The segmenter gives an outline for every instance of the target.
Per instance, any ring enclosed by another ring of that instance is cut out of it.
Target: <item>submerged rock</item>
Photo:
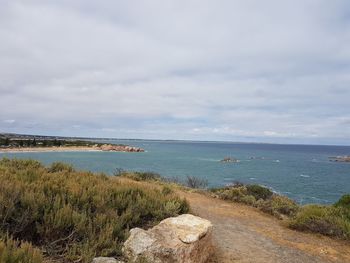
[[[143,259],[150,262],[159,263],[178,263],[182,262],[191,263],[205,263],[213,252],[212,241],[212,224],[207,220],[188,214],[178,216],[166,219],[162,221],[156,226],[146,231],[142,229],[138,228],[131,229],[130,236],[124,244],[123,250],[124,254],[129,260],[128,262],[135,262]]]

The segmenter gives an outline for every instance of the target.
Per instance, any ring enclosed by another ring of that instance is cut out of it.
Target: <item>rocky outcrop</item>
[[[350,156],[337,156],[335,157],[329,157],[330,162],[331,161],[338,162],[350,162]]]
[[[188,214],[178,216],[166,219],[162,221],[156,226],[146,231],[142,229],[138,228],[131,229],[130,236],[124,244],[123,251],[126,258],[131,262],[135,262],[143,259],[147,262],[162,263],[178,263],[182,262],[191,263],[203,263],[207,261],[213,251],[212,242],[212,224],[207,220]]]
[[[124,145],[117,145],[106,144],[99,146],[99,149],[103,151],[109,151],[126,152],[144,152],[144,149],[137,147],[130,146]]]
[[[225,158],[220,161],[220,162],[227,163],[236,163],[240,162],[238,159],[230,157],[225,157]]]

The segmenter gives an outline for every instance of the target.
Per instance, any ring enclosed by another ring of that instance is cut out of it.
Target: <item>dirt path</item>
[[[325,237],[293,231],[281,225],[281,221],[262,213],[254,208],[213,198],[197,193],[179,192],[179,194],[186,198],[189,202],[193,213],[209,220],[213,223],[213,235],[217,253],[215,262],[224,263],[228,262],[251,263],[322,263],[329,262],[350,263],[350,247],[349,243],[338,241]]]

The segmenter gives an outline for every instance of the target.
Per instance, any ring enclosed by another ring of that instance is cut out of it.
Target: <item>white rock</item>
[[[191,263],[202,263],[207,261],[213,250],[212,243],[212,224],[207,220],[188,214],[166,219],[156,226],[151,229],[146,231],[139,228],[135,228],[130,231],[130,236],[124,244],[123,251],[129,262],[135,262],[143,258],[150,262],[159,263],[178,263],[182,262]]]

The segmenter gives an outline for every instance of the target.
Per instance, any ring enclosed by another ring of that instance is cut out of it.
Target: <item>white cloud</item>
[[[11,124],[15,123],[17,121],[10,119],[6,120],[3,120],[4,123]]]
[[[133,136],[144,137],[242,140],[270,140],[280,138],[287,142],[297,142],[308,139],[312,142],[348,143],[350,109],[348,105],[350,94],[350,24],[347,12],[350,7],[348,1],[276,1],[177,1],[128,1],[107,1],[102,3],[93,1],[1,1],[0,22],[0,119],[15,119],[16,123],[1,122],[0,129],[5,131],[75,135],[126,137]]]

